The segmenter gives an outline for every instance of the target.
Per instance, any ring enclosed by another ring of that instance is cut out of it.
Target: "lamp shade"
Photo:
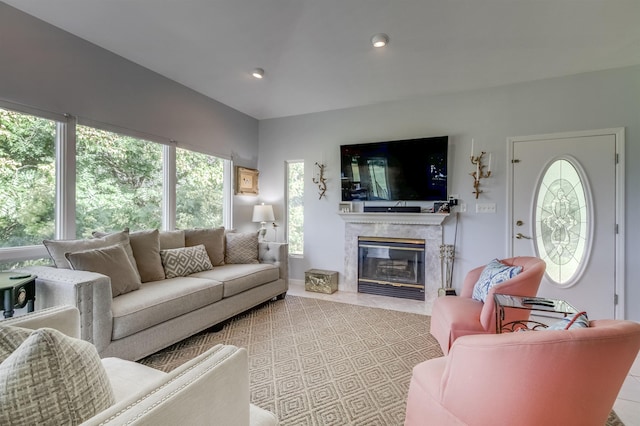
[[[275,218],[273,210],[272,205],[266,205],[263,204],[254,206],[253,210],[253,214],[252,221],[255,222],[264,222],[271,221],[275,220]]]

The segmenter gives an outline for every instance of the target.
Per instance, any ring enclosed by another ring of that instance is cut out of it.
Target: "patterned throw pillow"
[[[568,330],[578,328],[585,328],[589,327],[589,321],[586,312],[579,312],[574,315],[565,317],[543,330]]]
[[[227,233],[225,236],[226,240],[225,263],[228,264],[252,264],[259,263],[258,258],[258,233]]]
[[[115,398],[109,380],[95,348],[91,343],[78,339],[73,339],[54,329],[43,328],[32,332],[0,365],[0,381],[3,387],[0,393],[0,425],[77,425],[103,411],[115,403]],[[7,326],[5,332],[10,334],[13,330],[20,336],[24,334],[24,329]]]
[[[474,287],[472,297],[473,299],[485,302],[485,301],[490,289],[494,286],[510,279],[519,274],[522,270],[522,266],[511,266],[501,263],[498,259],[494,259],[486,265]]]
[[[176,277],[187,276],[194,273],[213,269],[212,265],[204,245],[201,244],[196,246],[163,250],[160,251],[160,254],[166,277],[167,278],[172,278]]]

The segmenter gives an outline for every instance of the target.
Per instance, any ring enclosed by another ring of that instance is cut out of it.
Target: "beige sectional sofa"
[[[259,304],[277,297],[284,298],[288,287],[287,243],[258,242],[257,234],[225,233],[223,228],[177,231],[162,231],[152,230],[129,233],[96,234],[94,239],[67,241],[44,241],[56,267],[42,266],[29,267],[24,270],[36,275],[36,310],[59,305],[72,305],[80,310],[81,338],[94,343],[101,357],[116,357],[129,360],[138,360],[198,332],[216,325]]]

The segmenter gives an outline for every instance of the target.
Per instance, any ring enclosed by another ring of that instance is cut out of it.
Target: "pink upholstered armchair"
[[[603,426],[623,383],[640,349],[640,323],[617,320],[599,320],[590,322],[590,327],[568,330],[532,331],[501,334],[464,336],[456,340],[447,356],[420,363],[414,368],[408,395],[405,426],[488,425],[514,425],[525,426],[558,425]]]
[[[495,333],[495,309],[493,297],[493,293],[499,293],[520,296],[536,296],[546,265],[544,261],[536,257],[523,257],[506,258],[499,262],[514,266],[522,266],[522,270],[518,275],[491,288],[484,303],[472,298],[473,289],[485,266],[473,269],[466,276],[459,296],[449,296],[439,297],[434,303],[432,311],[430,332],[439,342],[444,354],[448,353],[450,347],[457,338],[464,335]],[[510,309],[506,309],[504,323],[517,320],[527,320],[529,316],[529,311]]]

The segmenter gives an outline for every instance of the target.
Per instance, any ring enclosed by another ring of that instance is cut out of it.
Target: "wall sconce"
[[[275,220],[275,218],[273,210],[272,205],[266,205],[263,203],[260,205],[254,205],[253,211],[252,222],[261,222],[261,227],[259,231],[259,238],[264,239],[267,230],[265,229],[266,222]]]
[[[312,179],[313,183],[318,185],[319,195],[319,199],[322,199],[323,195],[324,197],[327,189],[326,180],[324,176],[324,172],[325,166],[324,164],[320,164],[317,162],[314,164],[319,168],[318,177],[318,178],[313,177]]]
[[[472,138],[471,155],[471,163],[477,167],[474,172],[470,173],[474,180],[473,185],[474,191],[471,193],[475,194],[475,198],[478,199],[480,193],[484,192],[479,189],[481,179],[487,178],[491,176],[491,155],[489,153],[488,166],[483,163],[483,159],[486,153],[487,152],[481,151],[480,155],[476,156],[474,154],[474,141]],[[485,167],[488,168],[486,172],[484,171]]]

